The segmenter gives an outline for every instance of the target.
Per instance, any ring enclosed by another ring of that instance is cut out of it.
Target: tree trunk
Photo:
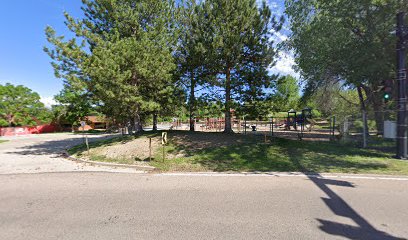
[[[133,129],[134,127],[132,123],[132,121],[130,118],[129,122],[126,123],[126,134],[132,135],[131,134],[133,133]]]
[[[195,122],[194,118],[195,112],[195,83],[194,74],[195,73],[191,72],[191,83],[190,90],[189,103],[190,119],[189,117],[190,123],[190,131],[195,131]]]
[[[140,116],[139,114],[136,114],[134,118],[134,127],[135,133],[142,132],[143,130],[143,129]]]
[[[384,124],[384,104],[383,99],[381,95],[381,92],[373,92],[372,88],[373,89],[377,88],[374,86],[371,88],[367,86],[363,86],[364,91],[366,94],[368,102],[370,103],[373,108],[374,112],[374,119],[376,123],[376,125],[377,135],[381,135],[383,134]]]
[[[363,95],[363,90],[361,86],[360,86],[358,87],[357,87],[359,98],[361,106],[361,109],[363,117],[363,147],[366,147],[367,145],[368,131],[369,133],[368,126],[366,107]]]
[[[382,97],[380,96],[375,95],[375,96],[372,103],[374,111],[375,122],[376,122],[377,135],[382,135],[384,130],[384,107]]]
[[[227,67],[226,72],[226,81],[225,92],[226,96],[225,109],[225,125],[224,132],[227,133],[231,133],[233,132],[231,124],[231,111],[230,113],[231,107],[230,108],[231,102],[231,68],[229,67]]]
[[[158,129],[157,122],[158,116],[157,112],[154,112],[153,115],[153,131],[157,131]]]

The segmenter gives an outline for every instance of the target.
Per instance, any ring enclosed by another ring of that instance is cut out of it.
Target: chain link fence
[[[360,147],[376,148],[387,149],[391,151],[395,148],[397,111],[383,111],[379,112],[369,111],[366,113],[361,113],[347,116],[307,117],[300,114],[294,116],[289,114],[286,116],[270,117],[263,121],[236,117],[232,118],[232,128],[235,133],[246,135],[259,135],[268,138],[276,137],[295,140],[316,141],[329,141],[350,144]],[[216,118],[198,118],[194,120],[195,131],[202,132],[223,132],[225,127],[225,118],[220,116]],[[182,130],[186,131],[190,130],[190,125],[189,121],[182,121],[175,119],[168,125],[170,130]]]
[[[396,125],[397,111],[378,111],[380,112],[368,111],[370,112],[353,115],[341,117],[338,118],[338,125],[336,125],[340,133],[340,140],[349,143],[353,143],[362,147],[391,147],[395,146],[396,132]]]
[[[336,117],[320,118],[302,117],[302,115],[298,116],[276,117],[269,117],[269,119],[265,121],[255,120],[243,118],[233,118],[231,122],[232,130],[236,133],[246,135],[259,135],[267,137],[275,137],[286,138],[296,140],[327,141],[335,140],[339,138],[340,132],[336,126]],[[217,118],[207,118],[195,119],[194,126],[195,131],[202,132],[220,132],[224,131],[225,125],[225,120],[222,116]],[[179,130],[188,131],[190,128],[190,121],[181,121],[177,119],[174,119],[170,128],[172,130]]]

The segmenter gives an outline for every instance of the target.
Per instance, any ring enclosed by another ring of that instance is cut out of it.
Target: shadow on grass
[[[124,144],[135,139],[143,137],[154,137],[161,136],[161,131],[157,131],[153,132],[143,132],[136,135],[118,135],[115,137],[99,141],[96,141],[89,143],[90,148],[104,147],[111,146],[117,144]],[[85,144],[80,144],[69,149],[68,152],[71,154],[77,154],[85,151],[87,148]]]
[[[371,160],[374,158],[388,158],[390,154],[371,150],[360,149],[336,143],[324,142],[304,142],[281,139],[274,139],[271,144],[267,144],[261,143],[261,139],[254,138],[242,144],[215,148],[209,148],[197,150],[180,147],[176,147],[174,151],[184,151],[187,156],[193,158],[193,161],[200,164],[213,171],[289,171],[310,172],[328,172],[337,170],[341,172],[354,172],[376,170],[386,170],[388,166],[385,162]],[[356,157],[360,159],[353,160],[349,157]]]

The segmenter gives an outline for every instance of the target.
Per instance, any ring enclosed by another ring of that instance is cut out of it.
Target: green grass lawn
[[[393,153],[392,142],[382,142],[377,145],[381,146],[376,149],[364,149],[348,144],[344,144],[337,142],[321,142],[297,141],[282,139],[274,139],[270,142],[263,144],[263,137],[247,136],[238,135],[234,136],[229,135],[230,140],[236,138],[241,141],[236,142],[199,148],[194,148],[194,137],[203,134],[210,136],[208,140],[200,140],[199,145],[204,141],[216,143],[223,140],[224,136],[222,133],[203,133],[169,132],[169,143],[165,148],[166,161],[163,161],[161,148],[155,152],[155,158],[150,164],[163,171],[215,171],[219,172],[232,171],[243,171],[247,172],[256,171],[267,172],[267,171],[337,173],[362,173],[379,174],[408,175],[408,161],[398,160],[392,158]],[[134,137],[126,137],[107,140],[103,142],[94,143],[93,146],[107,146],[130,140]],[[91,158],[107,161],[120,162],[124,159],[107,159],[100,156],[92,156]],[[185,137],[185,143],[176,143],[171,139],[175,136]],[[76,154],[84,150],[83,145],[70,150],[70,154]],[[154,134],[150,133],[149,137],[161,135],[159,133]],[[138,137],[147,137],[146,133]]]
[[[8,140],[0,140],[0,143],[8,142]]]

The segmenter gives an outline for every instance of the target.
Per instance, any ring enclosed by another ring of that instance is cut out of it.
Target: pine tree
[[[138,131],[142,130],[142,116],[146,116],[150,112],[159,110],[161,105],[157,100],[162,92],[171,86],[172,72],[175,66],[172,54],[175,43],[173,17],[174,19],[174,5],[173,1],[151,0],[83,0],[85,18],[77,20],[66,14],[66,25],[77,37],[66,41],[61,37],[56,36],[55,31],[49,27],[46,31],[48,40],[54,47],[46,50],[54,61],[53,65],[57,76],[64,78],[68,85],[78,81],[83,83],[98,103],[104,113],[113,118],[129,123]],[[83,39],[79,44],[79,39]]]
[[[208,61],[207,52],[205,46],[207,31],[206,27],[207,25],[203,13],[203,3],[198,3],[194,0],[188,0],[182,2],[180,9],[181,11],[181,15],[179,23],[180,28],[179,41],[179,46],[175,54],[177,65],[177,77],[182,86],[187,90],[188,94],[189,119],[190,121],[190,131],[194,131],[195,126],[194,121],[197,106],[196,93],[199,89],[198,88],[204,89],[208,84],[208,79],[210,76],[207,70]]]
[[[262,6],[259,10],[255,0],[206,0],[204,4],[203,17],[208,20],[206,28],[209,32],[210,37],[207,37],[206,47],[211,50],[209,57],[212,64],[210,67],[217,77],[216,85],[225,91],[225,127],[224,132],[232,132],[231,119],[231,108],[234,97],[237,101],[246,94],[258,95],[262,95],[262,87],[268,87],[271,80],[267,69],[273,64],[273,60],[275,53],[272,46],[271,37],[271,29],[278,31],[281,26],[281,21],[276,21],[267,5],[264,1]]]

